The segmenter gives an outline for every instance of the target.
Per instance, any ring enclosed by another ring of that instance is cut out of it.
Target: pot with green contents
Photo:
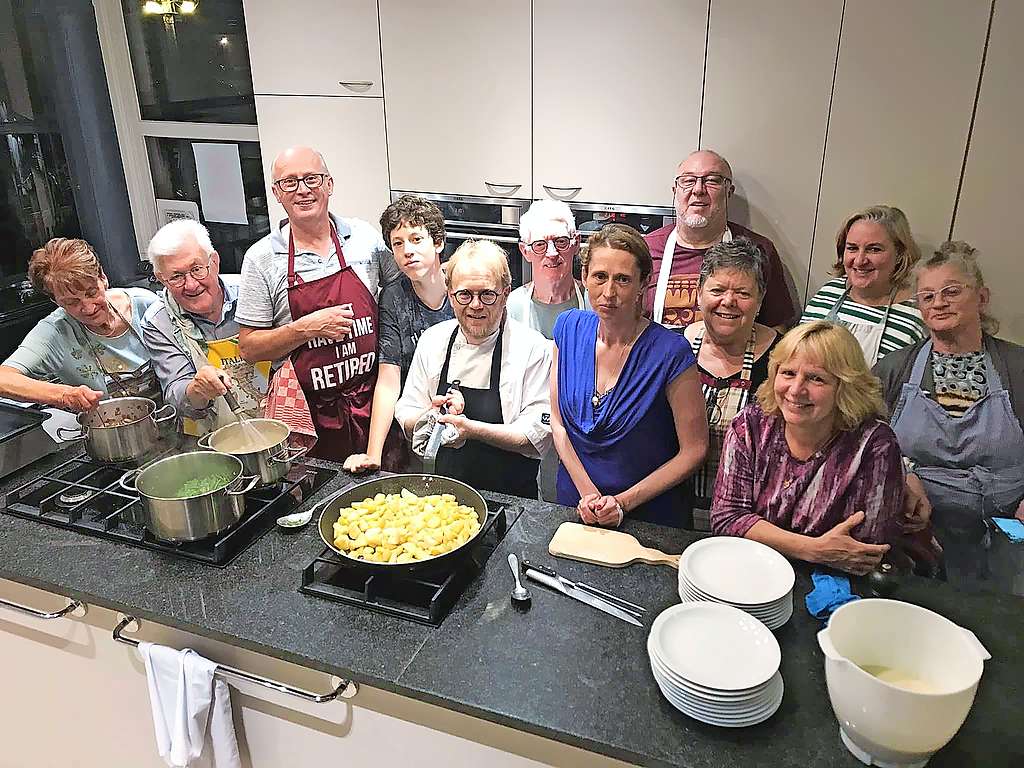
[[[175,543],[193,541],[224,531],[239,520],[244,512],[244,495],[258,483],[259,477],[244,475],[241,462],[235,456],[211,451],[201,451],[170,456],[124,476],[120,482],[125,489],[137,493],[142,501],[142,522],[153,535],[162,540]]]

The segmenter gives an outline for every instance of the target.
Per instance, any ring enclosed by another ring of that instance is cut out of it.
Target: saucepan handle
[[[209,432],[197,440],[197,446],[204,449],[208,450],[212,450],[210,443],[210,439],[212,438],[213,432]]]
[[[88,427],[83,424],[76,428],[59,427],[55,430],[58,440],[62,442],[72,442],[84,439],[88,433]],[[68,433],[70,436],[64,436],[64,433]]]
[[[278,455],[270,458],[270,463],[285,463],[293,461],[305,455],[309,450],[310,446],[300,446],[288,446]]]
[[[172,404],[166,404],[152,413],[155,423],[159,424],[174,419],[177,415],[176,410]],[[168,412],[162,416],[157,415],[164,411]]]
[[[137,478],[140,470],[135,469],[126,473],[118,480],[118,484],[125,490],[134,494],[138,494],[138,490],[136,484]]]
[[[260,480],[259,476],[250,476],[240,475],[238,479],[244,484],[239,489],[227,491],[227,495],[232,496],[244,495],[246,493],[252,490]]]

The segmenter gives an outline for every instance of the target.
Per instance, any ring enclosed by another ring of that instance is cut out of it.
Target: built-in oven
[[[393,202],[405,194],[412,194],[435,203],[443,212],[446,232],[446,247],[441,259],[446,262],[458,247],[465,241],[473,239],[488,239],[496,242],[507,252],[514,287],[522,286],[524,279],[524,265],[528,270],[529,264],[524,262],[518,247],[520,217],[529,207],[531,200],[463,195],[413,192],[392,189],[391,198]]]

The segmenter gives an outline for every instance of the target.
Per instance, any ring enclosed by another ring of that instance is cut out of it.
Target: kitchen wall
[[[1024,152],[1013,133],[1024,113],[1015,74],[1024,71],[1024,53],[1011,32],[1024,26],[1024,4],[1008,0],[774,0],[770,3],[736,0],[506,0],[497,4],[466,0],[308,0],[301,15],[279,2],[244,0],[264,165],[288,143],[309,142],[323,148],[336,178],[335,209],[376,222],[391,189],[669,206],[675,165],[691,148],[708,147],[726,154],[735,171],[737,190],[730,217],[774,239],[802,301],[825,280],[834,255],[834,234],[846,214],[880,202],[903,208],[925,253],[952,235],[978,245],[1005,336],[1024,343],[1024,305],[1012,300],[1017,256],[1005,223],[1024,205],[1019,179],[1024,168]]]

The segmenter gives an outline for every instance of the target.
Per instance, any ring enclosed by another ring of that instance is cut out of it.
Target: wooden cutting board
[[[670,555],[656,549],[642,546],[635,537],[627,533],[570,522],[562,522],[549,544],[548,550],[551,555],[609,567],[623,567],[639,562],[666,565],[677,569],[680,555]]]

